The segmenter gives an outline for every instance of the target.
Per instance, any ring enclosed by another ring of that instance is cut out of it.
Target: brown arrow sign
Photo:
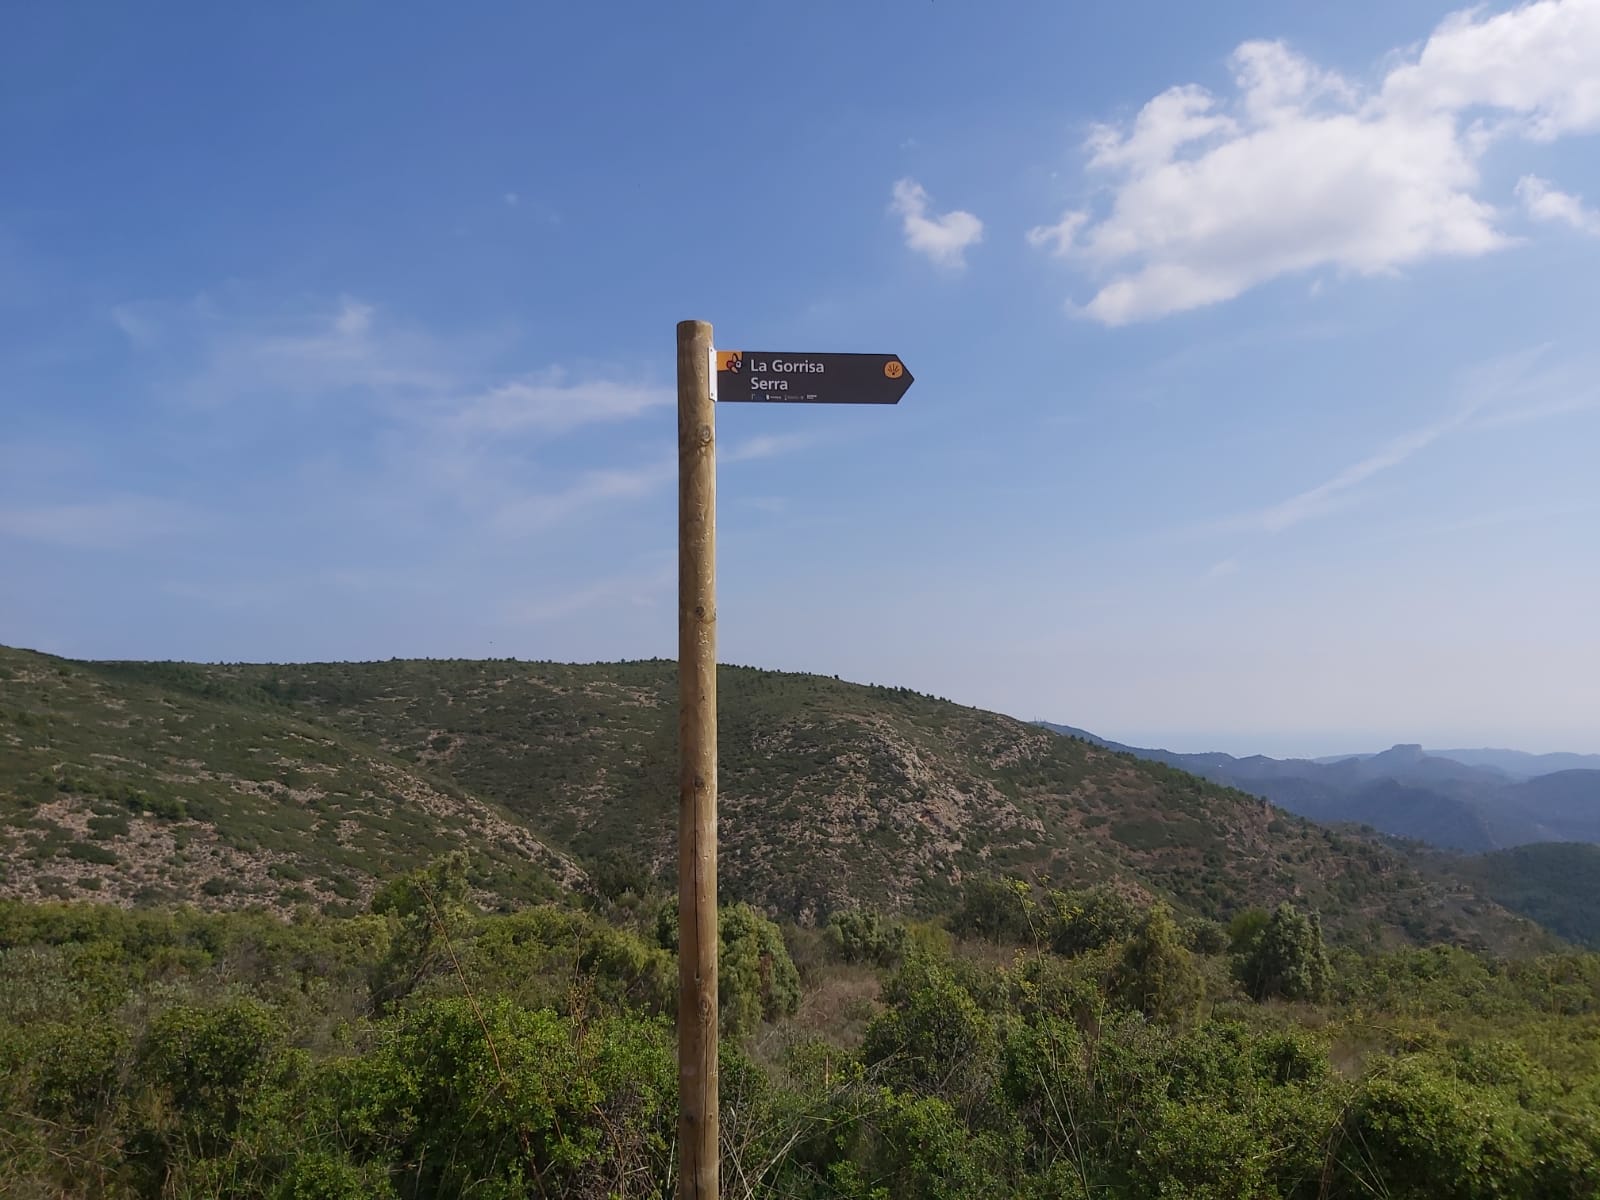
[[[913,376],[896,354],[802,353],[752,351],[717,351],[716,395],[719,402],[759,402],[897,404],[913,382]]]

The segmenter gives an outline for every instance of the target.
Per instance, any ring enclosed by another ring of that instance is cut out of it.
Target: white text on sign
[[[793,374],[820,374],[825,372],[825,364],[815,361],[774,358],[770,360],[752,359],[749,366],[751,389],[761,391],[789,391],[790,381],[786,376]]]

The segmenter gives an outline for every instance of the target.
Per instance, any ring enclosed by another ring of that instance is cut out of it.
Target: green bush
[[[1368,1079],[1360,1090],[1346,1120],[1340,1161],[1352,1177],[1380,1180],[1384,1193],[1398,1200],[1477,1200],[1488,1197],[1531,1195],[1518,1187],[1528,1160],[1529,1147],[1521,1140],[1516,1108],[1494,1094],[1449,1077],[1412,1058]]]
[[[976,876],[963,884],[958,907],[950,920],[950,929],[957,934],[982,938],[995,943],[1028,944],[1035,940],[1040,923],[1036,918],[1037,907],[1030,897],[1028,885],[1020,880],[1007,880]]]
[[[1189,950],[1183,946],[1178,928],[1167,908],[1158,905],[1148,911],[1123,947],[1108,982],[1109,993],[1117,1000],[1155,1019],[1167,1022],[1185,1021],[1194,1015],[1204,996],[1204,981]]]
[[[731,1036],[751,1032],[763,1021],[773,1021],[796,1012],[800,999],[800,980],[778,927],[746,904],[736,904],[719,910],[719,1011],[722,1026]]]
[[[386,1023],[374,1051],[363,1058],[329,1064],[334,1116],[356,1162],[383,1160],[405,1165],[401,1178],[406,1196],[520,1197],[530,1195],[656,1196],[669,1191],[676,1071],[669,1027],[659,1022],[613,1016],[586,1026],[548,1012],[534,1012],[503,1002],[449,998],[416,1003]]]
[[[102,865],[115,865],[118,861],[118,857],[112,850],[99,845],[79,841],[70,843],[66,849],[67,857],[80,861]]]
[[[1195,956],[1167,910],[1137,912],[1129,934],[1074,954],[937,946],[910,936],[902,965],[881,982],[864,972],[817,972],[813,1031],[723,1041],[720,1055],[724,1178],[738,1196],[1060,1200],[1159,1198],[1537,1200],[1600,1195],[1600,956],[1569,953],[1511,962],[1450,948],[1339,956],[1338,983],[1318,1010],[1246,1003],[1220,960]],[[472,910],[464,861],[451,858],[388,882],[366,914],[334,919],[307,909],[287,923],[265,915],[0,901],[0,1193],[27,1196],[413,1200],[434,1196],[666,1197],[676,1164],[672,954],[582,908],[548,904],[505,915]],[[735,1027],[783,1016],[792,1002],[773,925],[737,904],[720,914],[727,1015]],[[1274,943],[1315,948],[1315,923],[1264,914],[1240,948],[1264,957]],[[859,1048],[840,1044],[827,1004],[875,1008]],[[833,927],[869,949],[884,926],[851,918]],[[1108,922],[1078,917],[1094,942]]]
[[[905,956],[908,944],[908,931],[903,924],[888,921],[875,912],[857,909],[831,914],[825,929],[825,936],[834,955],[842,961],[849,963],[864,963],[887,968],[896,966]]]
[[[1125,897],[1106,886],[1079,891],[1052,891],[1049,896],[1049,945],[1057,953],[1070,956],[1102,948],[1131,936],[1139,917],[1139,910]]]
[[[718,909],[719,948],[718,979],[719,1024],[723,1031],[734,1037],[753,1031],[762,1021],[773,1021],[797,1011],[800,998],[800,978],[778,926],[746,904],[740,903]],[[659,944],[676,954],[679,941],[678,913],[675,899],[662,907],[658,916],[656,933]]]
[[[957,981],[948,963],[913,956],[890,982],[884,994],[889,1007],[868,1025],[862,1050],[863,1061],[885,1085],[917,1095],[939,1097],[954,1103],[965,1117],[986,1103],[997,1076],[999,1041],[993,1020]]]
[[[1314,914],[1308,917],[1286,902],[1276,909],[1238,961],[1237,972],[1240,981],[1254,999],[1282,998],[1288,1000],[1316,1002],[1327,998],[1332,978],[1331,965],[1323,942],[1320,924]]]

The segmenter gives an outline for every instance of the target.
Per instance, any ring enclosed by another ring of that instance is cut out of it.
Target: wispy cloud
[[[122,495],[87,501],[0,507],[0,537],[18,538],[69,549],[98,550],[132,549],[157,541],[193,531],[202,523],[198,514],[185,505],[149,496]]]
[[[890,210],[902,218],[902,230],[908,247],[938,265],[955,269],[964,268],[966,251],[983,240],[983,222],[970,212],[954,210],[941,214],[932,214],[930,197],[923,187],[913,179],[903,178],[894,185]]]
[[[515,604],[509,609],[508,618],[517,624],[536,624],[552,622],[596,610],[621,606],[648,607],[655,605],[670,593],[677,577],[675,565],[669,564],[621,576],[603,579],[579,588],[550,593]]]
[[[155,394],[179,424],[231,432],[242,451],[260,429],[304,430],[296,451],[304,462],[280,464],[289,473],[318,460],[320,483],[346,492],[348,502],[329,506],[331,515],[357,504],[369,513],[400,507],[437,516],[449,509],[480,519],[490,528],[518,535],[558,524],[606,502],[647,495],[669,477],[659,464],[604,463],[608,454],[624,457],[629,450],[598,446],[599,464],[575,475],[570,457],[554,452],[553,440],[596,425],[621,426],[670,406],[671,389],[615,370],[577,374],[555,365],[531,370],[501,369],[510,339],[483,334],[445,337],[402,321],[362,298],[347,296],[298,311],[260,311],[203,297],[181,304],[124,304],[110,315],[136,352],[147,357]]]
[[[548,493],[521,496],[502,505],[495,516],[496,526],[507,533],[523,535],[562,524],[584,511],[609,503],[646,498],[666,489],[677,477],[678,465],[675,456],[624,468],[611,468],[586,472],[566,488]],[[759,435],[718,451],[718,465],[725,466],[768,459],[793,453],[816,444],[817,439],[807,434]]]
[[[494,515],[495,528],[508,535],[523,536],[567,522],[579,513],[610,502],[645,498],[663,488],[676,477],[677,463],[672,459],[626,468],[610,468],[586,472],[568,487],[551,493],[524,495],[503,504]]]
[[[1382,472],[1399,466],[1449,433],[1464,426],[1476,411],[1476,407],[1466,407],[1435,423],[1395,437],[1368,456],[1350,465],[1325,482],[1268,507],[1253,515],[1249,522],[1270,533],[1282,532],[1311,518],[1326,514],[1351,501],[1354,491],[1363,483]]]
[[[234,295],[223,299],[202,295],[183,302],[135,301],[114,305],[107,314],[135,350],[148,355],[148,368],[163,377],[163,394],[204,409],[262,400],[276,405],[311,400],[350,400],[391,404],[404,397],[447,394],[471,378],[468,357],[482,347],[446,343],[424,331],[386,320],[375,306],[353,296],[299,308],[263,310]]]
[[[1600,405],[1600,386],[1594,371],[1581,371],[1570,364],[1540,367],[1550,348],[1543,345],[1484,364],[1466,377],[1455,406],[1437,420],[1390,438],[1371,452],[1320,483],[1263,508],[1219,523],[1215,529],[1279,533],[1357,502],[1362,486],[1378,475],[1393,470],[1450,435],[1466,430],[1487,429],[1541,420]]]
[[[443,424],[462,433],[497,435],[533,431],[552,433],[563,432],[591,423],[625,421],[672,403],[674,394],[669,388],[595,380],[568,382],[520,379],[494,385],[478,395],[466,397],[441,419]]]
[[[1375,531],[1370,540],[1379,543],[1435,538],[1508,526],[1554,522],[1568,517],[1600,512],[1600,500],[1574,500],[1569,502],[1499,508],[1448,521],[1398,526]]]
[[[719,451],[718,460],[720,464],[734,464],[771,458],[797,452],[817,445],[821,439],[816,435],[801,433],[794,434],[758,435],[735,443]]]
[[[1586,235],[1600,237],[1600,211],[1586,207],[1579,197],[1559,190],[1537,176],[1525,175],[1518,181],[1515,191],[1530,216],[1537,220],[1566,225]]]

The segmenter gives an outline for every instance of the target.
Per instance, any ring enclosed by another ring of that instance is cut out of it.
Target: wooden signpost
[[[897,355],[714,351],[711,324],[686,320],[677,325],[679,488],[679,993],[678,997],[679,1129],[679,1195],[682,1200],[717,1200],[719,1194],[718,1021],[716,605],[715,601],[715,402],[897,403],[914,380]]]

